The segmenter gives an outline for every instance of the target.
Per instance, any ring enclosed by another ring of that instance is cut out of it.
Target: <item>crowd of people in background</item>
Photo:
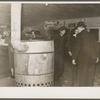
[[[24,32],[21,37],[22,40],[29,40],[40,39],[44,39],[45,40],[46,39],[46,35],[42,34],[39,30],[32,30],[29,32]]]

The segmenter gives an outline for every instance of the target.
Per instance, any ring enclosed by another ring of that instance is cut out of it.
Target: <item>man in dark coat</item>
[[[77,63],[78,69],[78,74],[79,86],[93,86],[94,76],[94,67],[96,62],[98,62],[98,46],[97,42],[93,36],[92,37],[91,33],[87,32],[86,29],[86,24],[85,26],[84,22],[80,22],[77,24],[77,28],[79,33],[77,36],[77,37],[74,50],[72,56],[72,62],[75,66]]]
[[[75,44],[74,46],[76,39],[76,35],[77,37],[78,32],[77,28],[76,28],[72,29],[72,31],[70,33],[70,35],[68,41],[67,47],[69,55],[72,56],[72,53],[75,47]]]
[[[54,69],[55,71],[55,75],[54,76],[55,80],[57,80],[62,76],[64,69],[64,58],[65,50],[65,46],[67,39],[66,30],[68,29],[64,26],[62,26],[62,28],[61,26],[59,30],[56,34],[55,32],[54,38],[54,42],[55,54],[55,65]]]
[[[72,57],[75,46],[75,42],[77,38],[78,31],[76,27],[75,28],[71,30],[70,34],[67,48],[68,50],[68,52],[70,56],[70,60],[68,62],[69,66],[71,66],[71,73],[72,77],[71,78],[72,86],[76,85],[78,76],[78,70],[77,66],[73,65],[72,62]]]

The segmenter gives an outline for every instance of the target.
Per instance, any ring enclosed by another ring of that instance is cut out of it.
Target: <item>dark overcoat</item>
[[[74,35],[75,34],[73,30],[70,32],[70,33],[67,45],[66,44],[68,51],[73,52],[74,48],[75,48],[75,44],[76,38]]]
[[[72,62],[72,56],[67,55],[67,57],[70,59],[67,59],[68,64],[70,65],[72,70],[71,71],[72,74],[70,75],[72,75],[71,80],[72,80],[72,84],[73,86],[76,82],[78,77],[78,66],[73,65]],[[76,33],[74,31],[76,30],[72,30],[70,33],[68,41],[67,49],[68,53],[70,51],[72,54],[73,56],[74,47],[75,49],[75,44],[77,37],[76,38],[74,34]]]
[[[55,68],[54,66],[55,70],[54,68],[55,72],[55,80],[62,76],[64,68],[64,57],[65,51],[65,47],[67,40],[67,35],[64,35],[62,38],[61,35],[58,33],[60,32],[56,33],[55,32],[54,38],[54,42],[55,56]]]
[[[90,34],[92,33],[90,33],[85,30],[82,31],[82,32],[77,35],[77,37],[74,50],[73,51],[72,59],[76,60],[76,61],[78,68],[78,69],[79,85],[82,86],[92,86],[93,84],[94,72],[94,68],[95,62],[98,56],[98,45],[96,39]]]

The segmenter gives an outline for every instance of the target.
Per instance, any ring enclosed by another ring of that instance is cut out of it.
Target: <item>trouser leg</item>
[[[55,80],[57,80],[62,76],[64,69],[64,59],[63,54],[62,56],[59,52],[58,54],[55,54],[55,64],[54,68],[55,72],[54,70],[55,73],[54,74]]]
[[[94,61],[90,62],[89,64],[88,77],[87,82],[87,86],[93,86],[94,78],[94,72],[95,74],[94,70],[95,72],[94,68],[95,70],[95,65]]]
[[[55,53],[55,59],[54,64],[55,62],[54,67],[54,79],[55,81],[58,80],[58,76],[59,68],[59,57],[58,53]]]
[[[94,76],[94,65],[95,65],[94,61],[90,59],[86,64],[85,62],[79,65],[78,68],[78,74],[79,82],[79,86],[93,86]]]
[[[72,80],[73,84],[77,81],[78,75],[78,67],[76,65],[72,65]]]
[[[87,84],[88,72],[88,65],[84,63],[85,64],[80,64],[78,67],[78,76],[79,86],[86,86]]]
[[[58,75],[60,78],[63,74],[64,68],[64,60],[62,56],[60,60],[59,58],[59,63],[58,67],[59,65],[58,71]]]

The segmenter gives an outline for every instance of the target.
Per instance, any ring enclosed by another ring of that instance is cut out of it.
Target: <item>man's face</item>
[[[84,28],[80,26],[80,27],[77,28],[78,32],[80,33]]]
[[[60,31],[61,34],[64,35],[66,31],[67,30],[64,30]]]

